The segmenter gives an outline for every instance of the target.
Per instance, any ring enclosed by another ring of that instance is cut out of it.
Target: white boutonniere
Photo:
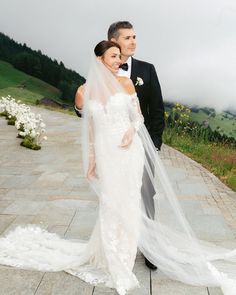
[[[139,85],[137,86],[142,86],[144,83],[142,78],[138,77],[137,78],[135,85],[135,86]]]

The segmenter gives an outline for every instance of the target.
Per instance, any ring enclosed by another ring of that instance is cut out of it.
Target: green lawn
[[[61,93],[58,89],[43,81],[26,74],[14,68],[11,64],[1,61],[0,62],[0,96],[10,95],[16,99],[20,99],[21,101],[26,103],[35,104],[36,100],[45,97],[49,97],[58,100],[60,100]]]

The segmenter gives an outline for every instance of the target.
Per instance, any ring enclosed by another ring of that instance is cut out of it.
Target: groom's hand
[[[77,115],[77,116],[81,117],[82,115],[82,110],[84,102],[84,98],[85,84],[84,84],[80,86],[77,90],[75,97],[75,102],[74,109]]]
[[[83,112],[81,108],[80,110],[77,106],[76,108],[76,105],[74,105],[74,110],[77,116],[81,118],[82,116],[82,112]]]

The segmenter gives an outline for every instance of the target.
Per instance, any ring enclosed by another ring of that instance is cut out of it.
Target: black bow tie
[[[129,70],[128,69],[128,64],[126,63],[123,64],[118,67],[122,69],[125,71]]]

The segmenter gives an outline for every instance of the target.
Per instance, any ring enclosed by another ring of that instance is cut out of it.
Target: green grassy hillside
[[[16,99],[20,99],[23,102],[31,104],[35,104],[36,100],[45,97],[49,97],[60,101],[61,92],[56,88],[52,86],[47,83],[40,80],[24,73],[14,68],[11,64],[1,61],[0,62],[0,96],[5,96],[10,95]]]
[[[214,130],[218,129],[221,134],[225,134],[228,136],[236,138],[236,117],[231,114],[227,112],[217,113],[213,116],[211,114],[207,114],[207,113],[204,109],[200,109],[198,113],[192,112],[191,115],[191,119],[200,123],[204,121],[208,121],[210,126],[212,130]]]
[[[226,112],[216,113],[213,109],[196,107],[193,108],[189,107],[191,109],[190,118],[193,121],[195,121],[199,123],[208,122],[209,125],[213,131],[215,130],[219,131],[222,135],[224,134],[228,136],[229,137],[234,137],[236,140],[236,115],[229,113],[231,112]],[[165,111],[169,113],[174,106],[174,103],[166,103],[165,106]]]

